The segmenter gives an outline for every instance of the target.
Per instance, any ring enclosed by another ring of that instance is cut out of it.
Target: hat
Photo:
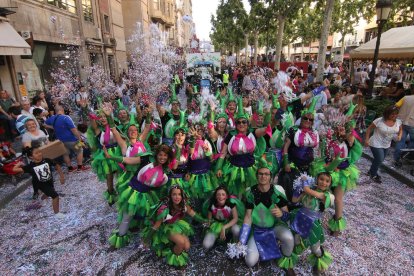
[[[241,98],[239,98],[237,102],[238,104],[237,113],[235,119],[239,119],[243,118],[248,120],[249,118],[248,114],[247,114],[244,112],[243,103]]]
[[[262,157],[257,161],[259,161],[258,163],[257,170],[262,169],[264,168],[269,169],[270,172],[272,172],[273,168],[273,166],[271,162],[267,162],[267,160]]]
[[[177,97],[175,89],[175,85],[173,84],[170,85],[171,94],[169,102],[171,103],[171,104],[176,102],[179,103],[179,101]]]
[[[218,120],[218,119],[223,118],[227,120],[228,120],[228,116],[225,111],[226,109],[226,101],[225,99],[221,99],[221,106],[220,113],[216,114],[215,117],[215,122],[219,121]],[[212,112],[214,112],[213,110]]]
[[[128,111],[129,110],[125,107],[120,99],[118,99],[117,102],[117,107],[118,113],[120,110],[124,110]]]
[[[172,132],[174,135],[177,131],[181,130],[185,133],[189,132],[188,131],[187,122],[186,124],[185,115],[185,111],[180,111],[180,116],[179,120],[176,125],[172,128]],[[171,136],[173,136],[172,134]]]

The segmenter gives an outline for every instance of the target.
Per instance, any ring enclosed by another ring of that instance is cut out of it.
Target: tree
[[[286,20],[288,18],[293,20],[298,14],[298,12],[303,5],[308,3],[306,1],[292,0],[265,0],[269,4],[269,8],[272,12],[273,17],[277,18],[278,25],[277,32],[276,54],[275,67],[278,70],[280,66],[280,62],[283,40],[283,36]]]
[[[362,18],[368,21],[372,18],[375,12],[375,0],[343,0],[339,1],[335,1],[334,10],[332,23],[332,27],[331,32],[336,32],[341,34],[341,55],[343,59],[345,49],[345,36],[354,32],[354,29],[361,17]]]
[[[412,0],[394,0],[393,3],[393,8],[391,11],[389,18],[385,27],[388,28],[396,26],[397,24],[401,26],[414,25],[414,1]]]
[[[246,19],[247,15],[246,11],[245,11],[241,0],[230,0],[226,1],[221,0],[221,1],[216,11],[216,16],[211,16],[212,29],[212,33],[210,37],[215,48],[223,51],[228,50],[228,51],[236,49],[239,50],[243,42],[243,23]]]
[[[319,41],[318,61],[317,76],[316,76],[318,81],[322,81],[323,79],[323,71],[325,63],[326,57],[326,51],[328,39],[329,31],[331,26],[332,16],[334,8],[335,1],[339,1],[337,0],[326,0],[325,10],[321,34]]]
[[[310,58],[311,52],[310,43],[316,40],[320,37],[322,20],[323,22],[322,13],[317,11],[315,8],[311,8],[310,5],[304,5],[299,12],[302,16],[298,16],[290,25],[289,23],[288,28],[291,24],[290,29],[293,34],[289,34],[296,39],[301,39],[302,49],[307,45],[309,45],[308,55]],[[302,50],[302,55],[304,54]]]

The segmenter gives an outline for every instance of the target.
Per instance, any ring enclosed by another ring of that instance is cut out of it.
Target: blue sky
[[[197,37],[203,40],[209,40],[209,34],[211,30],[211,24],[210,22],[211,14],[215,14],[217,8],[220,0],[192,0],[193,18],[194,23],[195,21]],[[243,3],[246,10],[248,11],[250,10],[250,6],[247,0],[242,0]]]

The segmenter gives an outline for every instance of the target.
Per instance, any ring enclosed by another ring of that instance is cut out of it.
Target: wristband
[[[113,120],[112,116],[106,116],[106,118],[110,127],[110,128],[114,128],[116,126],[114,122],[114,118]]]
[[[203,223],[207,222],[207,220],[197,213],[195,213],[195,215],[193,217],[194,220],[198,222]]]
[[[145,119],[145,124],[151,124],[152,120],[151,115],[148,111],[148,113]]]
[[[289,212],[283,211],[282,211],[283,213],[281,218],[280,219],[285,222],[289,220],[290,216]]]
[[[99,120],[99,118],[96,114],[92,113],[89,113],[88,115],[90,119],[95,120]]]
[[[176,149],[176,153],[175,157],[177,161],[180,160],[181,154],[181,148],[177,147]]]
[[[247,224],[243,224],[241,229],[240,231],[239,240],[241,244],[246,245],[249,237],[250,236],[251,226]]]
[[[312,91],[313,96],[317,96],[317,95],[321,94],[322,91],[325,90],[326,87],[322,85],[318,87],[313,90]]]
[[[123,157],[121,156],[113,156],[111,155],[109,159],[118,163],[123,163]]]
[[[195,146],[195,141],[194,137],[190,137],[189,142],[190,144],[190,148],[194,148]]]
[[[283,167],[284,166],[289,165],[289,163],[288,154],[284,154],[282,160]]]

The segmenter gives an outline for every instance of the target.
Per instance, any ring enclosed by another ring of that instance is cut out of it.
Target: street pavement
[[[225,246],[221,245],[208,252],[202,250],[200,233],[192,241],[189,266],[184,270],[177,270],[168,266],[152,252],[142,246],[136,232],[129,247],[118,250],[111,249],[107,240],[113,230],[117,225],[117,216],[115,207],[109,207],[102,198],[102,193],[107,185],[99,183],[92,172],[66,174],[67,180],[65,185],[60,185],[57,180],[55,186],[61,196],[61,209],[67,216],[62,219],[54,218],[50,198],[41,202],[31,200],[32,191],[31,186],[0,211],[0,270],[3,275],[169,275],[275,275],[282,273],[274,262],[261,263],[252,269],[247,268],[243,260],[229,260],[224,256]],[[327,235],[324,248],[332,254],[334,261],[326,275],[414,275],[414,190],[382,172],[383,184],[372,183],[364,173],[368,170],[370,162],[363,158],[358,163],[361,170],[360,184],[356,189],[346,194],[345,201],[345,216],[348,222],[348,229],[337,239]],[[304,251],[295,270],[300,275],[311,275],[311,268],[306,261],[309,251]],[[324,225],[334,210],[329,210],[323,220]]]

